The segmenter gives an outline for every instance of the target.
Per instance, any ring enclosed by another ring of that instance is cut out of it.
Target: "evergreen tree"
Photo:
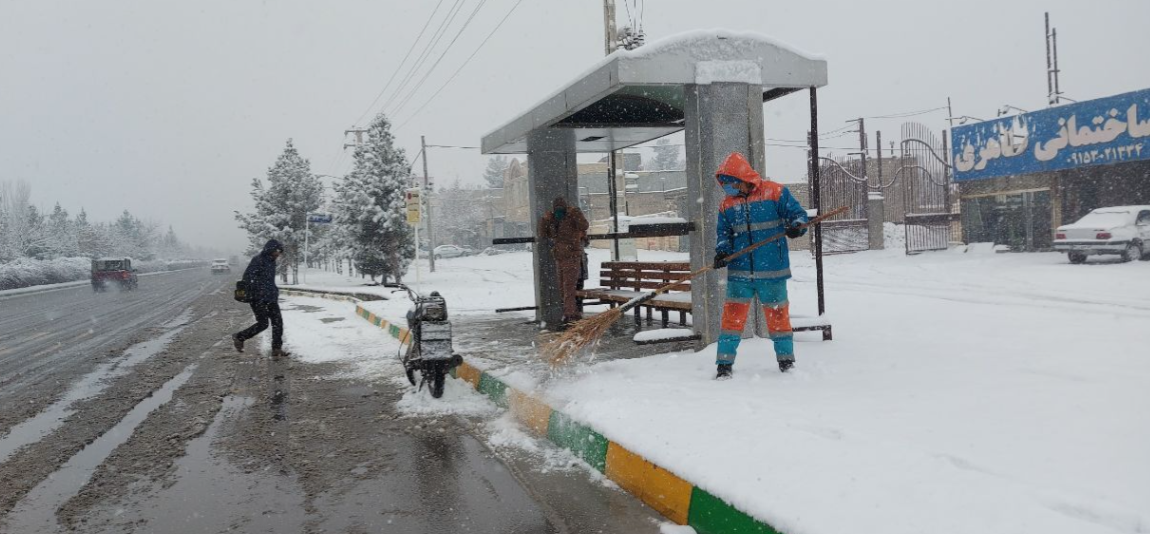
[[[353,169],[337,187],[335,210],[337,224],[344,227],[354,260],[361,272],[373,276],[393,277],[399,282],[416,253],[411,229],[406,222],[405,195],[409,168],[403,150],[394,146],[394,138],[390,131],[390,124],[385,115],[379,114],[368,129],[366,142],[355,149]]]
[[[489,188],[504,188],[504,174],[509,164],[507,157],[498,155],[488,159],[487,165],[483,176],[487,183]]]
[[[671,145],[670,140],[666,138],[662,138],[657,141],[654,148],[655,155],[648,170],[660,171],[663,170],[681,170],[684,165],[681,161],[679,147]]]
[[[53,257],[71,257],[78,255],[78,243],[75,223],[70,220],[68,212],[57,203],[48,219],[47,231],[49,248]]]
[[[318,209],[322,201],[322,182],[311,173],[309,161],[301,157],[289,138],[284,150],[267,172],[267,187],[258,179],[253,179],[251,193],[256,206],[254,213],[246,214],[235,213],[241,227],[247,231],[254,247],[258,250],[267,239],[276,239],[284,245],[284,252],[279,263],[281,271],[285,277],[290,267],[293,283],[298,283],[298,267],[302,257],[307,213]]]

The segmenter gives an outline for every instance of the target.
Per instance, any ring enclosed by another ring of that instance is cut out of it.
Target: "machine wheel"
[[[444,390],[446,367],[440,364],[437,364],[432,367],[432,379],[430,385],[430,392],[433,398],[438,398],[442,397]]]
[[[1140,243],[1132,242],[1128,244],[1121,257],[1124,262],[1129,262],[1141,258],[1143,250]]]
[[[1085,262],[1087,257],[1084,253],[1069,252],[1068,256],[1070,263],[1075,264],[1081,264]]]
[[[442,259],[442,256],[438,254],[435,254],[434,257],[435,260],[438,261]]]

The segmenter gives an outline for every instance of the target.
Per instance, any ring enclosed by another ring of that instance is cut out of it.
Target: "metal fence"
[[[820,189],[821,205],[829,209],[847,205],[849,211],[840,217],[822,223],[822,234],[824,253],[829,254],[857,252],[869,249],[868,212],[868,188],[862,167],[863,163],[860,158],[844,158],[834,159],[819,157]]]
[[[917,123],[905,123],[902,127],[901,153],[903,164],[896,172],[905,192],[905,207],[904,224],[906,253],[911,254],[934,250],[946,250],[951,240],[951,228],[956,216],[952,213],[950,172],[948,163],[943,155],[947,154],[947,137],[944,131],[941,141],[927,126]]]

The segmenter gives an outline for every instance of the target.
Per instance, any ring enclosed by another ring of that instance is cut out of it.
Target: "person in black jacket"
[[[250,305],[256,319],[256,323],[244,330],[233,335],[232,337],[236,351],[243,352],[244,342],[264,331],[271,322],[273,337],[272,341],[273,357],[279,357],[291,355],[283,350],[283,323],[278,301],[278,288],[276,284],[276,259],[283,253],[283,245],[274,239],[270,239],[265,245],[261,253],[253,258],[243,274],[243,279],[246,283],[251,300]]]

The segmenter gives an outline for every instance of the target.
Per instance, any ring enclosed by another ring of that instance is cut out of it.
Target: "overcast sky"
[[[49,209],[57,200],[73,213],[83,206],[94,220],[108,220],[125,208],[142,217],[168,223],[193,244],[241,248],[247,243],[231,212],[250,209],[249,181],[262,176],[290,137],[319,174],[343,174],[351,162],[341,151],[344,130],[380,110],[388,96],[369,109],[436,5],[436,0],[288,1],[0,1],[0,180],[22,179],[32,184],[34,203]],[[1042,12],[1048,9],[1058,30],[1062,88],[1069,97],[1082,100],[1150,87],[1150,0],[965,1],[941,3],[904,0],[791,2],[767,0],[652,0],[644,5],[642,21],[649,40],[693,29],[722,27],[760,32],[827,58],[830,83],[820,94],[820,131],[839,129],[847,119],[943,107],[951,96],[955,114],[991,119],[1004,103],[1032,110],[1044,107],[1046,94]],[[388,107],[400,142],[414,158],[421,133],[433,144],[477,145],[481,136],[577,75],[603,55],[602,0],[524,0],[501,28],[433,102],[414,115],[513,6],[517,0],[488,0],[414,97],[401,108],[397,98]],[[807,98],[792,94],[765,107],[768,139],[802,139],[806,130]],[[486,160],[475,151],[433,149],[429,169],[443,185],[455,179],[478,184]],[[801,181],[805,166],[803,150],[773,146],[767,153],[767,174],[785,181]],[[458,17],[424,67],[428,67],[481,0],[465,0]],[[866,128],[892,140],[902,119],[871,119]],[[937,128],[945,126],[945,109],[914,117]],[[847,147],[858,140],[844,136],[823,144]],[[618,20],[627,24],[626,0],[619,0]]]

